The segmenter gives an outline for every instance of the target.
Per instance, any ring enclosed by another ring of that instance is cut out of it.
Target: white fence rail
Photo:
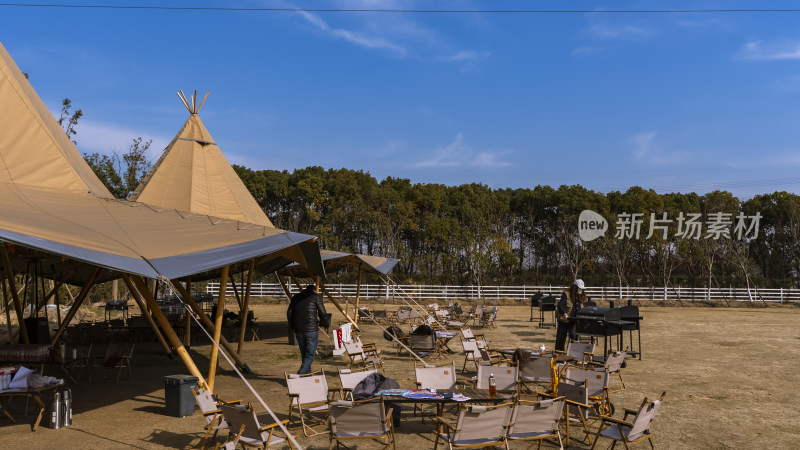
[[[631,299],[642,301],[654,300],[693,301],[758,301],[782,303],[791,303],[800,302],[800,289],[693,288],[685,287],[587,287],[587,296],[598,300]],[[361,298],[378,299],[390,299],[410,294],[414,299],[443,301],[454,300],[477,300],[512,299],[526,301],[536,293],[559,295],[566,288],[562,286],[479,286],[417,285],[362,284],[360,292]],[[253,283],[250,294],[255,297],[286,297],[279,283]],[[327,284],[327,288],[342,297],[356,298],[357,284]],[[215,295],[219,293],[219,283],[209,282],[205,291]],[[232,287],[228,283],[226,291],[227,296],[235,296]],[[294,286],[289,286],[292,294],[298,292]]]

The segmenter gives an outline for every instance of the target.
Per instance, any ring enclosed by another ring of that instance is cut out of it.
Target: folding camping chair
[[[76,371],[75,378],[76,382],[79,381],[82,372],[85,368],[90,381],[91,381],[91,372],[93,361],[92,349],[94,344],[90,342],[88,346],[78,346],[76,349],[77,358],[71,363],[70,371]]]
[[[608,373],[609,377],[614,376],[618,377],[622,387],[608,392],[617,392],[625,390],[625,385],[622,379],[621,374],[622,365],[626,356],[626,351],[613,351],[607,356],[605,362],[601,364],[592,362],[591,365],[604,368]]]
[[[503,445],[508,449],[507,430],[512,413],[513,402],[493,406],[475,405],[460,410],[457,421],[455,425],[441,417],[437,417],[439,424],[437,428],[434,450],[437,448],[440,439],[449,445],[450,449],[469,447],[481,447]]]
[[[519,380],[521,388],[526,388],[529,392],[533,392],[528,386],[529,383],[543,383],[552,384],[552,369],[551,364],[552,360],[552,356],[544,356],[528,361],[520,370],[520,375]]]
[[[350,342],[344,342],[345,349],[350,359],[350,369],[359,366],[366,368],[370,366],[382,369],[383,358],[380,351],[376,349],[375,344],[371,343],[363,345],[359,338],[355,338]]]
[[[489,386],[489,378],[492,373],[495,377],[496,387],[498,391],[518,391],[518,368],[515,366],[492,366],[480,365],[475,380],[475,388],[488,390]]]
[[[328,410],[328,404],[331,394],[340,390],[336,388],[329,388],[325,374],[323,370],[307,374],[285,374],[290,403],[288,416],[290,420],[295,407],[297,407],[304,434],[309,437],[323,432],[315,430],[313,426],[324,423]],[[310,416],[309,421],[312,425],[306,424],[306,412]],[[313,416],[320,413],[322,418]]]
[[[596,436],[592,449],[593,449],[601,437],[612,439],[615,445],[617,441],[621,441],[627,450],[630,444],[641,442],[647,440],[651,447],[654,448],[652,440],[653,436],[650,431],[650,425],[662,402],[666,392],[663,392],[658,400],[650,402],[645,397],[640,408],[635,413],[634,419],[630,422],[605,416],[601,417],[601,422],[597,432],[594,433]],[[626,413],[635,411],[626,410]]]
[[[250,403],[246,405],[220,405],[221,414],[231,432],[228,440],[221,446],[227,450],[234,450],[237,443],[244,447],[256,447],[265,449],[270,446],[286,442],[286,439],[274,435],[275,428],[279,426],[277,422],[269,425],[261,425],[258,420],[257,416]],[[288,419],[280,422],[282,424],[286,424],[290,421]]]
[[[585,369],[581,367],[572,367],[568,365],[562,379],[567,383],[586,386],[589,403],[593,406],[594,412],[598,415],[605,415],[612,416],[614,413],[614,405],[610,402],[608,381],[609,375],[604,367],[592,369]]]
[[[409,347],[413,352],[418,354],[421,356],[435,359],[441,357],[441,354],[437,345],[435,332],[428,334],[415,334],[413,333],[409,335]]]
[[[439,366],[415,364],[415,372],[417,389],[455,389],[457,385],[457,380],[454,361],[450,361],[452,363]],[[422,414],[422,410],[416,402],[414,405],[414,412],[415,416],[418,408]],[[441,410],[438,408],[442,405],[437,404],[437,415],[440,415]]]
[[[134,342],[124,343],[110,342],[107,347],[103,358],[97,357],[93,367],[100,369],[102,378],[105,379],[106,370],[110,370],[117,369],[116,383],[118,382],[123,368],[127,368],[129,379],[131,376],[131,361],[134,349]]]
[[[341,386],[340,397],[343,400],[352,400],[352,391],[363,379],[372,374],[379,371],[376,369],[366,369],[358,371],[353,371],[349,369],[339,369],[338,372]]]
[[[391,407],[387,413],[382,399],[369,399],[360,401],[346,401],[342,400],[330,403],[329,407],[330,439],[330,449],[335,441],[338,449],[340,441],[371,439],[383,439],[385,443],[384,449],[390,446],[395,450],[395,439],[392,418],[393,411]]]
[[[565,355],[574,359],[574,360],[569,362],[572,364],[579,364],[584,365],[591,361],[595,348],[595,344],[591,343],[585,343],[574,341],[569,343],[565,352],[556,350],[557,354]]]
[[[563,448],[560,431],[559,424],[565,402],[564,397],[536,401],[518,400],[514,408],[508,432],[508,441],[538,441],[538,447],[540,450],[543,440],[551,438],[557,438],[559,447]],[[533,443],[528,447],[532,447]]]
[[[588,438],[590,444],[592,442],[588,420],[589,418],[589,409],[593,406],[589,404],[588,391],[585,385],[576,385],[559,382],[556,388],[556,396],[564,396],[566,403],[566,407],[564,410],[564,414],[566,425],[566,430],[565,437],[566,445],[569,445],[570,437],[570,422],[578,422],[582,425],[585,435],[584,440]]]
[[[205,443],[208,439],[212,431],[215,438],[219,430],[224,429],[228,429],[228,423],[222,419],[222,411],[218,408],[222,404],[233,406],[239,405],[241,401],[229,402],[219,401],[215,400],[207,389],[201,388],[196,389],[192,387],[192,391],[194,395],[195,401],[206,421],[204,428],[206,432],[202,442],[204,447]]]

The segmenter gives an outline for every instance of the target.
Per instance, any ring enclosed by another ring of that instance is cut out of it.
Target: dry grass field
[[[794,413],[796,377],[800,355],[800,308],[788,306],[742,308],[678,307],[643,307],[643,360],[631,359],[622,373],[628,390],[611,395],[617,409],[637,407],[644,396],[654,397],[666,390],[667,395],[652,428],[657,449],[715,448],[758,448],[791,449],[800,447],[800,426]],[[30,431],[31,416],[24,416],[24,400],[8,405],[19,421],[17,425],[0,416],[0,440],[5,448],[193,448],[199,446],[204,421],[199,414],[184,418],[165,416],[163,376],[188,372],[179,361],[167,361],[155,343],[137,343],[132,379],[118,382],[81,379],[72,389],[74,400],[74,425],[57,430],[48,429],[45,422],[35,433]],[[288,345],[284,323],[285,305],[256,305],[255,313],[261,323],[261,341],[246,344],[244,358],[254,372],[247,379],[281,419],[286,416],[288,404],[283,371],[293,372],[300,366],[297,348]],[[555,329],[539,329],[529,320],[530,308],[519,306],[500,306],[498,327],[486,330],[492,348],[554,346]],[[373,341],[389,355],[385,372],[405,387],[413,387],[413,360],[407,356],[396,357],[376,326],[366,324],[364,341]],[[421,422],[406,409],[397,433],[398,448],[433,448],[433,422]],[[224,361],[215,388],[225,398],[251,400],[259,411],[264,410]],[[321,357],[315,361],[314,369],[325,368],[330,384],[337,387],[336,369],[347,366],[344,357],[331,357],[331,344],[321,346]],[[199,340],[190,349],[202,371],[207,372],[210,347]],[[307,448],[328,448],[327,435],[308,438],[301,435],[298,441]],[[451,344],[457,367],[461,368],[463,357],[457,337]],[[589,448],[574,431],[570,448]],[[360,444],[357,448],[378,448],[377,444]]]

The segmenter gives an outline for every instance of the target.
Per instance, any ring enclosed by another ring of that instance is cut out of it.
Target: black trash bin
[[[29,317],[23,319],[30,344],[50,344],[50,337],[49,324],[47,318],[43,317]],[[19,339],[19,343],[24,343],[22,335],[20,332]]]
[[[195,407],[194,396],[191,389],[197,385],[198,377],[187,375],[170,375],[163,378],[165,385],[165,394],[166,414],[170,416],[179,417],[184,417],[193,415]]]

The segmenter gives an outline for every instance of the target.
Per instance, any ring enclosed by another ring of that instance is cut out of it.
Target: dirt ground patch
[[[792,307],[749,308],[684,308],[642,307],[643,360],[630,359],[622,374],[628,390],[611,395],[617,409],[637,407],[644,396],[654,397],[667,390],[667,395],[652,428],[658,449],[708,448],[798,448],[800,429],[794,416],[796,372],[800,358],[800,309]],[[133,365],[133,379],[118,382],[83,379],[71,387],[74,399],[74,425],[54,431],[42,426],[35,432],[30,431],[31,416],[24,416],[24,400],[8,405],[17,417],[18,425],[0,416],[0,431],[5,448],[195,448],[201,443],[203,420],[199,413],[182,419],[165,415],[163,376],[188,372],[180,362],[167,360],[155,342],[137,342]],[[288,345],[285,324],[285,305],[255,305],[255,314],[260,323],[261,340],[246,344],[243,357],[254,373],[246,378],[281,419],[286,417],[288,404],[283,372],[293,372],[300,366],[298,348]],[[522,306],[500,306],[497,328],[485,329],[492,347],[501,348],[553,346],[556,332],[551,328],[541,329],[529,321],[530,309]],[[392,347],[375,325],[365,325],[365,341],[375,341],[388,357],[385,373],[405,387],[414,386],[413,361],[409,356],[395,356]],[[434,428],[429,420],[422,424],[406,407],[398,432],[398,448],[432,448]],[[237,398],[252,401],[258,411],[266,412],[224,361],[217,377],[217,392],[227,399]],[[321,357],[315,361],[314,369],[324,368],[332,386],[338,386],[336,370],[347,366],[345,357],[330,357],[331,344],[321,345]],[[203,373],[207,373],[210,347],[198,336],[190,351]],[[307,448],[328,448],[327,435],[308,438],[301,435],[298,442]],[[451,343],[456,355],[436,363],[454,360],[459,370],[464,361],[458,339]],[[589,448],[574,438],[570,448]],[[365,443],[357,448],[377,448]]]

